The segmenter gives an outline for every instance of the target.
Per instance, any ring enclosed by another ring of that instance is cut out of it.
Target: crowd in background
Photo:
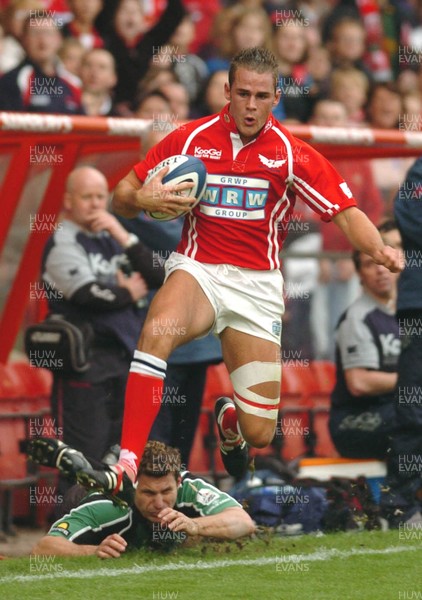
[[[273,114],[284,123],[307,123],[331,127],[364,127],[417,131],[422,130],[422,3],[418,0],[249,0],[234,2],[219,0],[33,0],[0,0],[1,14],[0,63],[0,110],[14,110],[144,118],[166,123],[213,114],[226,105],[223,88],[230,60],[236,52],[246,47],[261,45],[272,49],[278,58],[282,97]],[[359,285],[351,260],[347,257],[336,260],[286,260],[283,267],[287,282],[284,346],[286,353],[301,352],[301,358],[333,358],[332,332],[340,315],[356,296]],[[389,158],[368,162],[332,161],[350,186],[360,208],[377,224],[392,214],[392,201],[412,159]],[[321,226],[307,207],[298,206],[297,221],[292,225],[286,248],[296,252],[338,251],[347,253],[352,249],[337,236],[334,225]],[[61,106],[41,98],[40,72],[60,79],[67,92],[67,102]],[[60,35],[38,35],[49,15],[54,17]],[[29,75],[28,64],[38,67]],[[30,82],[33,76],[39,87]]]

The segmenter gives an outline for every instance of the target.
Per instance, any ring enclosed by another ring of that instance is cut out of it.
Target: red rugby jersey
[[[280,267],[279,255],[297,197],[307,203],[325,222],[344,209],[356,205],[348,186],[330,163],[312,147],[291,135],[277,120],[270,116],[257,138],[243,145],[227,106],[219,113],[181,126],[149,151],[145,160],[135,165],[134,169],[141,182],[145,180],[149,171],[164,159],[176,154],[188,154],[202,159],[207,167],[207,189],[199,204],[186,216],[181,239],[177,251],[203,263],[224,263],[257,270],[275,269]]]

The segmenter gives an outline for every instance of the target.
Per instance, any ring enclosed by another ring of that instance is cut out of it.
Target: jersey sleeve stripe
[[[277,225],[279,221],[283,219],[285,214],[289,207],[290,203],[287,197],[287,187],[286,190],[282,197],[276,204],[271,214],[270,221],[269,220],[270,225],[268,237],[268,250],[267,254],[270,264],[270,269],[278,268],[280,267],[279,254],[280,250],[278,236]],[[282,205],[284,201],[286,201],[286,205],[275,220],[273,217]]]
[[[186,249],[185,254],[194,260],[196,254],[197,248],[196,237],[197,239],[196,221],[196,217],[190,212],[188,216],[189,222],[189,227],[187,235],[188,241]]]
[[[338,204],[334,204],[329,200],[323,196],[316,190],[299,177],[294,175],[293,187],[295,187],[301,195],[308,199],[311,204],[317,208],[319,213],[327,213],[331,216],[341,208]]]
[[[275,133],[282,139],[286,147],[287,155],[287,161],[288,175],[286,179],[286,186],[292,183],[294,175],[293,174],[293,154],[291,144],[287,137],[281,130],[273,126],[272,128]]]
[[[291,144],[286,135],[277,127],[273,126],[272,129],[280,138],[283,142],[286,148],[287,156],[287,162],[288,174],[285,181],[286,185],[286,188],[281,199],[276,203],[273,210],[272,210],[269,222],[270,224],[268,238],[268,248],[267,257],[268,257],[271,269],[280,268],[279,254],[280,250],[277,223],[284,218],[284,216],[290,205],[287,195],[289,186],[293,180],[293,154]],[[288,203],[286,205],[282,210],[278,217],[274,219],[275,215],[285,201]]]
[[[198,246],[196,241],[197,237],[196,223],[196,219],[191,213],[189,214],[190,226],[188,232],[188,241],[186,249],[184,253],[191,258],[194,259],[198,250]],[[193,139],[201,132],[206,129],[210,127],[219,121],[220,117],[218,114],[218,116],[203,124],[198,127],[192,131],[186,140],[181,152],[181,154],[188,154],[188,149]]]

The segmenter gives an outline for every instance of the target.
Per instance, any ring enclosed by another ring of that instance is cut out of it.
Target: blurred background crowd
[[[282,98],[273,115],[286,124],[310,124],[328,127],[369,127],[388,130],[417,131],[422,130],[422,0],[249,0],[234,2],[226,0],[9,0],[0,0],[0,110],[13,110],[153,119],[164,132],[164,125],[212,114],[226,105],[223,90],[231,57],[245,47],[260,45],[273,49],[278,59]],[[339,317],[359,292],[359,282],[349,255],[351,249],[332,224],[321,226],[307,206],[299,206],[285,249],[296,254],[325,252],[326,259],[285,258],[286,310],[283,333],[285,358],[334,359],[333,331]],[[369,161],[333,160],[334,165],[347,181],[360,206],[376,225],[392,215],[393,199],[413,159],[389,158]],[[54,76],[65,89],[59,104],[43,93],[43,81]],[[58,27],[45,27],[50,14]]]

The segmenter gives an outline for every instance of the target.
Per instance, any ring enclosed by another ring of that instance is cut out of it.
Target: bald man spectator
[[[52,408],[56,426],[63,429],[63,441],[91,457],[99,460],[109,446],[119,441],[122,421],[124,391],[131,354],[136,345],[136,338],[142,323],[145,310],[139,306],[150,289],[160,287],[164,272],[153,263],[152,253],[144,247],[136,236],[127,232],[114,216],[107,211],[109,192],[107,182],[102,173],[92,167],[79,167],[68,176],[63,203],[64,218],[47,243],[42,260],[42,278],[47,292],[50,312],[64,316],[67,320],[80,326],[88,324],[93,328],[93,338],[90,355],[90,368],[84,373],[65,374],[59,371],[55,372],[52,394]]]

